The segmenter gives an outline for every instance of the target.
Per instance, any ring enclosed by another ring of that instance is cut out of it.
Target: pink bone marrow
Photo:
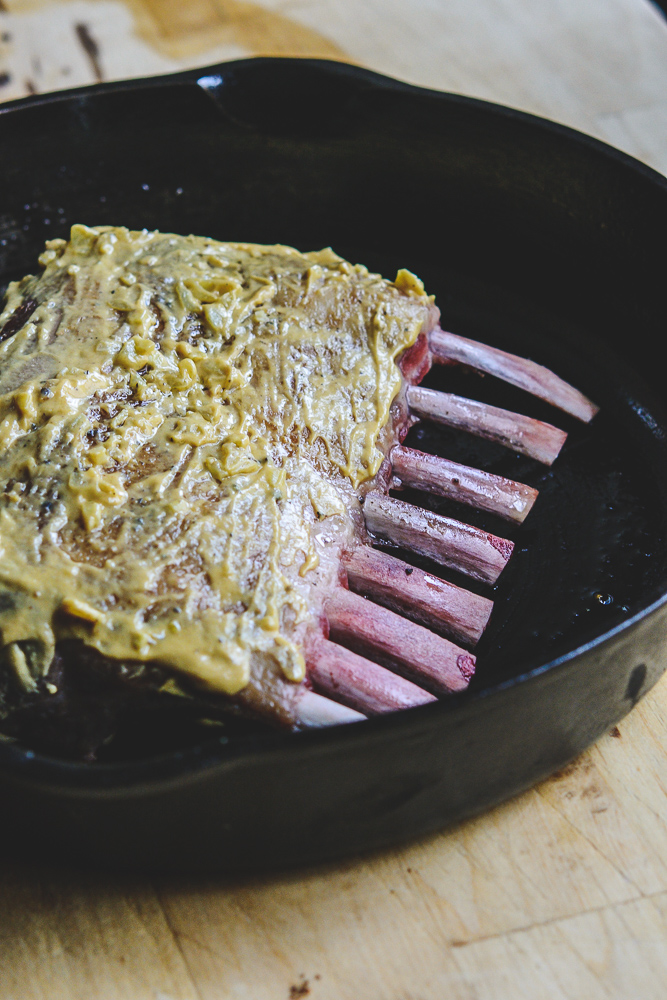
[[[561,379],[550,370],[531,361],[475,341],[435,328],[430,334],[430,344],[434,361],[462,364],[502,379],[540,398],[584,422],[589,422],[600,409],[579,391]]]
[[[491,600],[463,589],[417,567],[413,567],[392,555],[367,545],[359,545],[342,557],[350,589],[418,622],[427,627],[444,633],[455,641],[474,646],[479,640],[488,622],[493,605]]]
[[[373,534],[388,540],[401,547],[428,557],[441,564],[485,583],[495,583],[510,558],[514,545],[510,540],[500,538],[483,530],[387,496],[372,492],[366,496],[363,510],[367,529]]]
[[[407,402],[413,416],[433,421],[487,439],[550,466],[558,455],[567,437],[567,433],[548,423],[474,400],[418,386],[409,386],[407,390]]]
[[[438,694],[464,690],[471,674],[474,670],[475,658],[469,653],[440,636],[344,588],[339,588],[325,601],[325,612],[329,622],[331,638],[374,660]]]

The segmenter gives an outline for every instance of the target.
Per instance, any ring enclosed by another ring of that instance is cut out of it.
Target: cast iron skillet
[[[327,245],[392,277],[399,265],[420,273],[442,309],[444,327],[533,357],[582,389],[603,408],[591,427],[575,426],[525,396],[469,374],[433,371],[428,382],[558,422],[572,431],[565,449],[551,472],[494,447],[430,428],[411,432],[421,446],[532,483],[542,494],[526,525],[514,533],[518,550],[496,591],[496,611],[479,651],[478,675],[469,693],[440,703],[329,731],[295,735],[238,733],[173,747],[164,733],[122,748],[97,765],[78,765],[40,757],[15,744],[0,745],[0,793],[8,831],[43,854],[124,866],[245,870],[314,862],[424,834],[512,795],[564,764],[625,715],[665,669],[667,472],[663,376],[655,356],[665,337],[666,179],[608,146],[552,123],[481,102],[415,88],[358,69],[330,62],[256,59],[165,77],[23,100],[0,109],[0,273],[5,280],[32,271],[45,238],[67,233],[70,223],[118,224],[247,241],[288,243],[305,250]]]

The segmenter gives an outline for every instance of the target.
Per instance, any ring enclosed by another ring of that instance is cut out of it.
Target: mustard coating
[[[0,631],[5,665],[28,691],[36,676],[47,676],[57,640],[76,638],[114,659],[161,663],[220,693],[235,694],[248,683],[254,657],[271,658],[290,681],[301,681],[305,670],[300,640],[313,617],[319,555],[315,540],[322,521],[330,518],[340,538],[353,528],[354,491],[377,474],[383,457],[380,437],[403,381],[395,358],[418,338],[431,302],[416,277],[402,270],[393,284],[327,250],[302,254],[289,247],[233,243],[120,228],[73,226],[70,241],[51,240],[39,260],[44,272],[10,285],[0,328],[23,302],[38,303],[22,328],[0,344]]]

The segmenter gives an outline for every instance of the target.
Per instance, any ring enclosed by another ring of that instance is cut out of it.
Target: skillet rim
[[[602,140],[556,120],[506,105],[450,91],[443,91],[410,83],[367,68],[338,60],[290,57],[257,56],[227,61],[172,73],[110,81],[23,97],[0,103],[0,116],[25,109],[72,99],[131,90],[156,89],[181,83],[199,85],[205,92],[221,82],[225,70],[243,70],[254,66],[297,65],[315,70],[324,68],[334,76],[338,75],[370,84],[376,89],[425,96],[451,104],[489,110],[499,116],[537,126],[588,147],[646,176],[646,179],[656,181],[667,190],[667,176],[635,157]]]
[[[33,786],[57,786],[71,794],[109,793],[115,790],[125,793],[186,781],[206,771],[231,769],[245,759],[278,754],[289,758],[308,751],[308,747],[325,748],[341,742],[361,744],[371,742],[388,731],[404,729],[417,719],[453,717],[466,706],[563,670],[568,665],[633,628],[667,604],[667,586],[649,604],[622,622],[583,642],[570,651],[481,690],[453,695],[439,702],[370,718],[362,725],[340,726],[296,733],[280,732],[234,738],[233,742],[211,741],[188,748],[134,761],[89,764],[46,756],[11,742],[0,742],[0,769],[5,772],[15,771]],[[108,82],[20,98],[0,105],[0,116],[18,113],[40,106],[92,98],[106,94],[158,89],[176,85],[197,86],[207,93],[224,82],[224,73],[243,72],[280,65],[293,65],[358,82],[372,90],[414,95],[454,106],[473,108],[544,132],[612,161],[661,189],[667,196],[667,177],[636,158],[592,136],[564,124],[511,107],[460,94],[415,85],[339,60],[289,58],[264,56],[232,60],[173,73]]]

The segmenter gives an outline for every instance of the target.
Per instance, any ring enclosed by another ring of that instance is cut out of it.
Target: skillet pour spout
[[[664,390],[655,357],[664,332],[662,236],[667,228],[667,181],[652,170],[597,141],[550,122],[482,102],[419,89],[344,64],[311,60],[251,59],[169,76],[33,97],[0,107],[0,140],[12,153],[1,166],[0,257],[3,284],[30,271],[47,238],[66,237],[73,222],[206,235],[221,240],[333,249],[388,276],[404,265],[420,275],[442,309],[442,329],[534,361],[597,402],[601,411],[589,425],[558,414],[567,442],[546,431],[539,444],[547,457],[562,446],[557,463],[538,467],[530,455],[444,424],[432,412],[410,432],[399,455],[408,482],[415,450],[523,484],[541,496],[525,525],[509,524],[490,509],[465,516],[479,529],[514,541],[513,558],[493,589],[494,612],[477,648],[477,672],[467,692],[357,725],[294,734],[266,733],[232,726],[178,740],[135,718],[117,749],[92,766],[43,757],[14,742],[0,743],[0,792],[11,820],[3,835],[30,852],[48,827],[50,851],[89,863],[128,867],[246,871],[305,864],[381,847],[426,833],[499,802],[563,765],[619,720],[659,678],[667,664],[667,475]],[[431,369],[410,406],[434,407],[434,395],[479,400],[490,422],[509,410],[550,426],[554,410],[519,387],[480,377],[469,366],[441,364]],[[455,500],[435,493],[427,501],[435,515],[461,517]],[[426,555],[408,557],[420,571],[434,568]],[[413,498],[409,482],[400,499]]]

